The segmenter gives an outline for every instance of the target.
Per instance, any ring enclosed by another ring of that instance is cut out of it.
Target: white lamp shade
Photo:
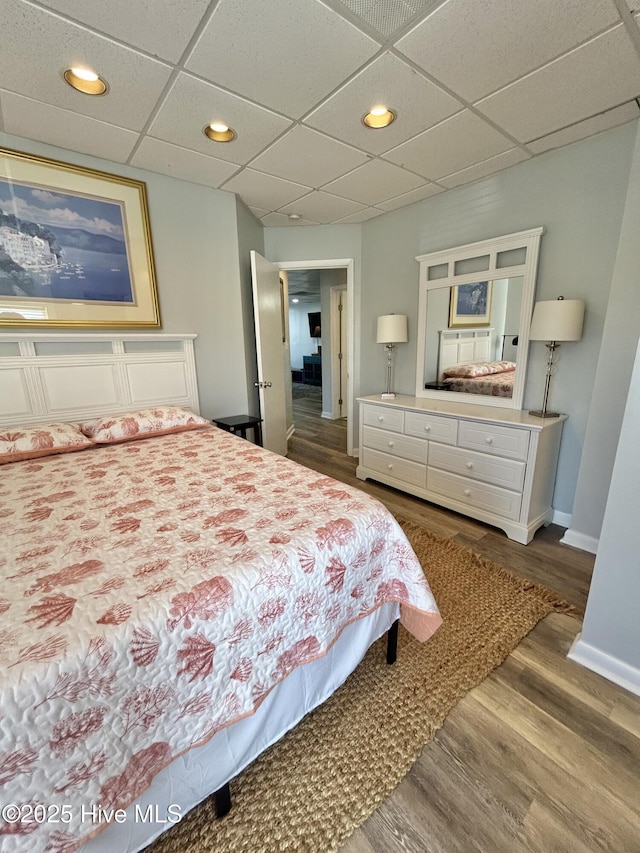
[[[399,343],[408,341],[408,327],[406,315],[399,315],[391,314],[378,317],[377,324],[377,343]]]
[[[559,299],[555,300],[538,302],[535,305],[529,335],[529,340],[548,341],[575,341],[580,340],[582,333],[585,305],[582,300],[572,300]]]

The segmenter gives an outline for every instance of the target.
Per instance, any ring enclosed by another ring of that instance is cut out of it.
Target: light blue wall
[[[635,123],[534,159],[479,182],[450,191],[420,203],[377,218],[362,225],[361,373],[360,390],[363,395],[378,392],[384,369],[384,354],[375,342],[376,316],[392,312],[409,315],[409,343],[395,349],[395,391],[415,394],[416,326],[418,303],[418,267],[416,255],[540,226],[544,226],[536,299],[554,299],[559,295],[585,299],[587,306],[583,340],[563,346],[552,386],[552,404],[569,415],[563,434],[553,506],[556,511],[568,514],[572,512],[576,482],[617,250],[632,153],[637,127]],[[525,408],[535,408],[541,403],[546,355],[544,343],[531,344],[525,399]],[[627,321],[637,325],[636,318]]]
[[[604,325],[597,371],[593,383],[592,400],[579,473],[571,526],[571,535],[598,538],[607,500],[607,489],[602,486],[608,483],[616,451],[615,437],[619,431],[626,399],[624,392],[629,383],[636,347],[640,333],[640,127],[639,123],[613,277]]]
[[[335,257],[356,257],[356,332],[354,396],[376,393],[384,376],[385,354],[375,341],[376,317],[389,313],[406,313],[409,318],[409,344],[395,347],[395,391],[414,395],[416,364],[416,321],[418,305],[418,265],[416,255],[540,226],[546,229],[542,239],[536,299],[581,298],[586,301],[586,316],[582,341],[563,345],[552,385],[551,403],[569,416],[564,428],[553,505],[555,510],[569,521],[573,506],[579,467],[617,254],[634,144],[639,124],[633,123],[528,161],[496,175],[357,225],[266,229],[264,250],[272,261]],[[542,397],[546,359],[544,343],[531,344],[524,406],[538,408]],[[598,489],[606,491],[617,438],[616,424],[607,438],[609,463],[600,471]],[[624,383],[609,383],[608,389],[620,411],[626,397]],[[637,333],[640,317],[626,315],[623,322]],[[592,520],[596,537],[600,531],[597,518]]]
[[[198,334],[195,349],[201,412],[208,417],[245,412],[247,407],[246,363],[239,263],[238,228],[236,217],[236,198],[232,194],[11,136],[0,133],[0,145],[10,148],[141,180],[146,183],[163,332]],[[29,328],[13,330],[27,332]]]

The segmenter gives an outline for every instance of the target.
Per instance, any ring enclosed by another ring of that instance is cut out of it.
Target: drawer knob
[[[473,463],[470,461],[469,460],[466,464],[466,468],[468,469],[472,469],[473,467]]]
[[[425,425],[424,428],[425,431],[429,432],[431,430],[431,426],[429,425]]]
[[[392,470],[393,469],[393,465],[392,464],[388,464],[388,466],[387,466],[389,470]]]
[[[383,422],[384,418],[384,416],[380,415],[378,417],[378,421],[381,422]]]
[[[492,444],[493,443],[493,439],[491,436],[487,436],[484,441],[488,444]]]
[[[393,441],[389,441],[388,444],[389,447],[392,448],[394,447],[394,443]]]
[[[469,489],[465,489],[464,491],[464,495],[468,497],[471,493]]]

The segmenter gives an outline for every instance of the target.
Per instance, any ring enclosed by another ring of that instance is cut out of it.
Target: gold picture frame
[[[451,286],[449,317],[449,328],[479,327],[490,326],[492,289],[492,281],[480,281],[462,285]]]
[[[145,182],[0,147],[0,327],[139,328],[161,326]]]

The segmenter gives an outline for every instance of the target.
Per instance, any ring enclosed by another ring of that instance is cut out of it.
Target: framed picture
[[[85,328],[160,327],[160,320],[145,183],[0,147],[0,326],[76,327]]]
[[[470,326],[490,326],[492,282],[482,281],[451,287],[449,318],[449,328],[456,328]]]

